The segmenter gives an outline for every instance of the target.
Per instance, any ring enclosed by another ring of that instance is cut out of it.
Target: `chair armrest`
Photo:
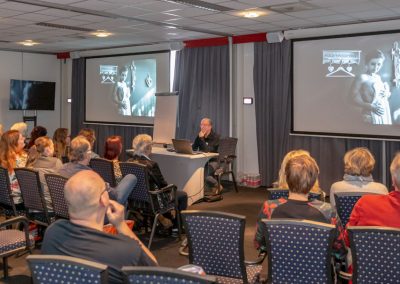
[[[156,195],[162,193],[166,193],[172,191],[176,192],[177,188],[176,185],[172,184],[170,184],[160,189],[156,190],[149,191],[150,194],[152,195]]]
[[[258,259],[247,261],[249,260],[245,260],[245,265],[257,265],[261,264],[264,260],[267,254],[266,252],[260,252],[257,258]]]

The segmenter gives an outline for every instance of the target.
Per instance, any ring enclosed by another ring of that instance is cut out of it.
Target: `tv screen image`
[[[10,79],[10,93],[9,110],[54,110],[55,102],[55,82],[36,81],[30,80],[24,80]]]

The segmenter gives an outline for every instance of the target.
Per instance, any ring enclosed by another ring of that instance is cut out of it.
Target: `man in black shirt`
[[[82,170],[70,178],[65,185],[65,197],[68,205],[70,220],[58,220],[48,227],[45,234],[42,249],[42,254],[64,255],[76,257],[98,262],[109,266],[109,277],[110,283],[122,283],[122,276],[119,270],[124,266],[152,266],[157,265],[154,255],[147,249],[130,229],[124,221],[124,207],[117,202],[109,199],[107,186],[101,177],[93,171],[87,170]],[[118,235],[113,235],[103,232],[104,218],[106,214],[109,221],[118,231]]]

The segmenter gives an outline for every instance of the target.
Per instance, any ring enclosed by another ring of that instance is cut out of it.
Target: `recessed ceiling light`
[[[96,36],[96,37],[100,37],[102,38],[107,37],[113,34],[104,30],[98,30],[92,33],[92,34]]]
[[[260,16],[259,12],[255,11],[248,11],[250,12],[245,12],[244,15],[244,17],[249,18],[255,18]]]
[[[30,40],[24,40],[26,41],[19,42],[17,43],[25,46],[32,46],[40,44],[41,43]]]

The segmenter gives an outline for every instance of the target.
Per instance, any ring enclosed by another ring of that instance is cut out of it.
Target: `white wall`
[[[1,64],[0,71],[0,123],[3,124],[4,130],[8,130],[12,124],[23,120],[23,111],[9,110],[10,83],[10,79],[34,80],[43,81],[49,81],[56,82],[56,86],[55,111],[37,111],[37,125],[41,125],[46,127],[50,136],[52,136],[55,129],[61,126],[60,107],[61,86],[60,69],[60,63],[55,55],[49,55],[4,51],[0,51],[0,60]],[[27,115],[33,115],[33,111],[27,111]],[[29,124],[29,131],[33,128],[33,124]]]

